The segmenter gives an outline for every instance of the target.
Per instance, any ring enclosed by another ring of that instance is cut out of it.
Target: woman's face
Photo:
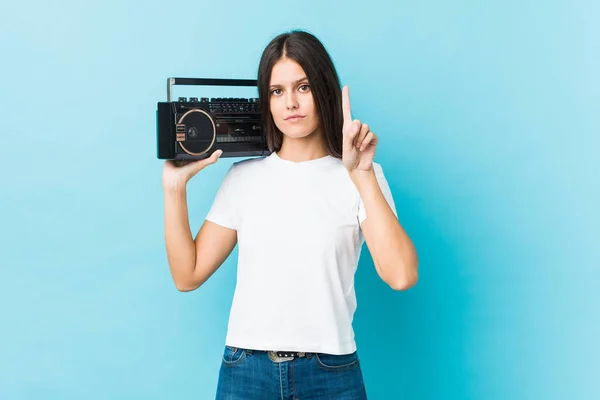
[[[285,135],[292,138],[304,138],[316,132],[319,125],[319,120],[316,109],[311,88],[305,73],[301,66],[295,61],[285,58],[278,61],[272,68],[269,92],[270,109],[275,125]]]

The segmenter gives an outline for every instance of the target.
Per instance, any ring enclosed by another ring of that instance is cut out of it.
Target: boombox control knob
[[[192,97],[188,100],[191,102],[198,102],[198,98],[196,97]]]
[[[201,102],[209,102],[209,98],[205,97],[202,97],[201,100]]]
[[[179,97],[178,100],[180,102],[187,102],[187,98],[185,97]]]

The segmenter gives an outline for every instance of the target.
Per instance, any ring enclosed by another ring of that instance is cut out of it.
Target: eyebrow
[[[307,77],[302,77],[304,78],[301,78],[293,82],[294,85],[299,83],[305,80],[308,80]],[[279,84],[274,84],[269,86],[271,87],[270,88],[283,86]]]

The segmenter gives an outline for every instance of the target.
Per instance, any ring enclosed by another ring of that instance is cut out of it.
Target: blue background
[[[1,164],[0,231],[0,399],[210,399],[214,394],[234,284],[237,250],[200,291],[179,294],[171,281],[164,246],[161,162],[155,158],[155,103],[165,100],[167,76],[255,78],[261,50],[277,33],[301,27],[317,35],[330,51],[344,84],[349,84],[354,115],[370,125],[380,138],[376,161],[381,163],[392,188],[401,222],[414,240],[420,255],[420,282],[407,292],[394,292],[378,279],[366,247],[356,276],[358,304],[354,327],[370,399],[600,399],[600,211],[600,157],[600,30],[597,20],[600,6],[594,1],[419,1],[372,1],[361,7],[329,1],[279,2],[109,1],[104,2],[59,1],[3,2],[0,8],[0,160]],[[190,222],[195,235],[223,177],[234,160],[223,159],[194,178],[189,185]],[[184,87],[174,95],[195,95]]]

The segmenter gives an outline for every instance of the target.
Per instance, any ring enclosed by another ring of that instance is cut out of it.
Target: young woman
[[[216,162],[221,153],[217,150],[209,158],[180,167],[168,160],[164,167],[166,245],[170,270],[176,286],[181,291],[194,290],[203,284],[225,260],[237,243],[239,247],[237,279],[217,389],[217,399],[365,399],[366,393],[351,324],[356,306],[354,278],[363,243],[367,243],[379,276],[394,290],[405,290],[417,282],[417,257],[413,244],[399,223],[392,196],[380,165],[373,161],[378,140],[367,124],[352,119],[348,87],[342,90],[333,63],[321,42],[310,33],[293,31],[275,37],[263,52],[258,73],[258,85],[262,116],[271,155],[235,162],[224,178],[206,218],[195,239],[191,237],[186,202],[186,184],[198,171]]]

